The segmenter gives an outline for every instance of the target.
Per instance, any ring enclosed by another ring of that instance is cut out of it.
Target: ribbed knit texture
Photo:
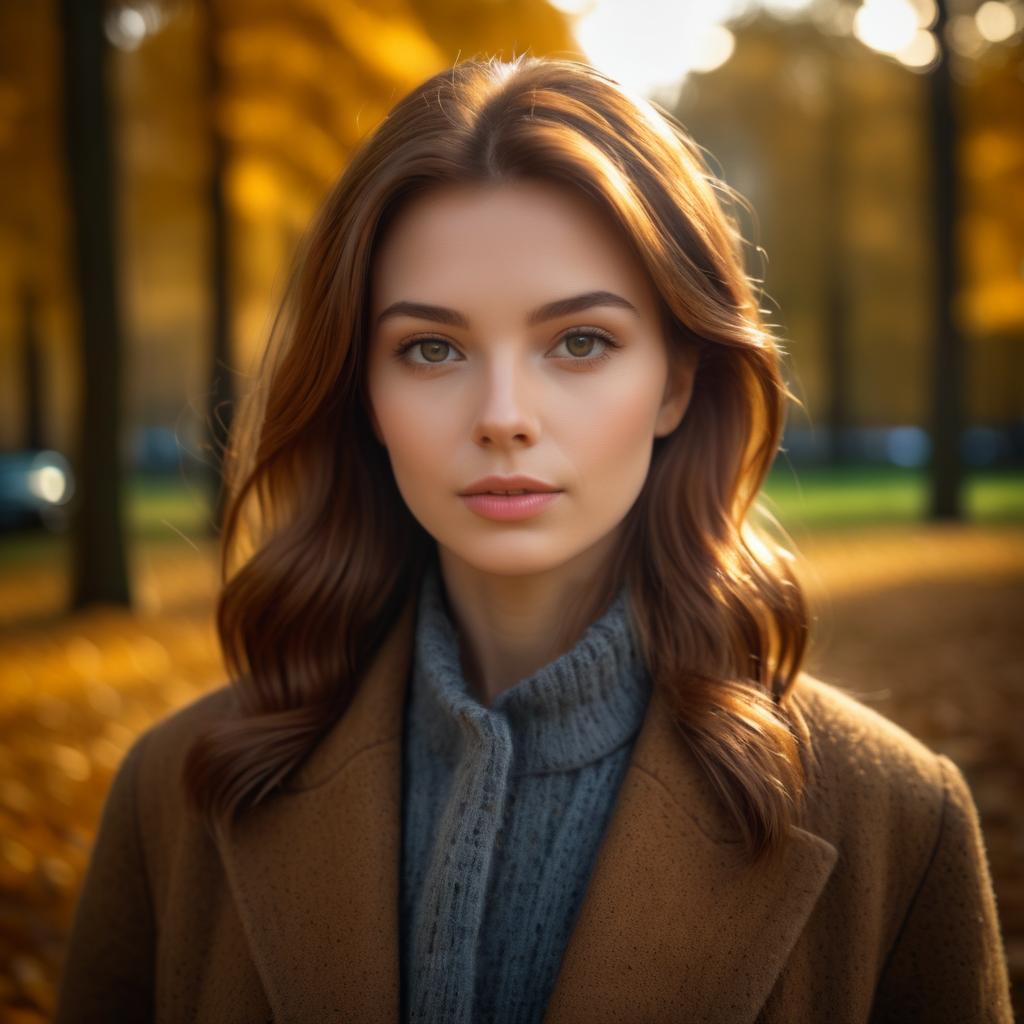
[[[401,920],[403,1020],[436,1024],[541,1021],[651,694],[651,685],[630,627],[625,587],[570,650],[499,695],[488,709],[475,698],[461,670],[459,636],[446,608],[439,569],[434,562],[422,581],[405,724]]]

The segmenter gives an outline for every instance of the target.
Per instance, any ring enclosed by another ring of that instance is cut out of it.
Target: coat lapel
[[[544,1024],[598,1024],[603,1021],[753,1023],[767,999],[833,868],[838,850],[823,838],[795,827],[783,856],[772,865],[746,871],[738,831],[719,808],[698,765],[680,738],[664,699],[655,691],[595,864],[581,911],[567,946]]]
[[[754,1022],[835,865],[836,847],[817,835],[795,827],[785,856],[769,866],[745,872],[739,841],[669,717],[667,706],[656,689],[639,735],[548,1005],[545,1024],[592,1024],[605,1020]],[[308,1022],[344,1019],[397,1024],[400,1015],[399,896],[401,855],[402,735],[405,695],[412,654],[416,602],[410,601],[374,660],[348,711],[320,742],[281,793],[243,815],[217,843],[255,962],[277,1022]]]

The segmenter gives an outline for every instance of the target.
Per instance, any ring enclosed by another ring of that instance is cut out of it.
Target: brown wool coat
[[[795,828],[785,857],[773,867],[744,876],[735,830],[717,805],[655,691],[547,1008],[546,1024],[637,1022],[751,1024],[1011,1021],[1007,968],[977,809],[959,768],[874,711],[829,685],[804,675],[798,690],[823,766],[803,828]],[[74,919],[59,994],[56,1024],[159,1022],[397,1023],[399,1018],[399,886],[402,710],[412,649],[413,605],[409,605],[379,654],[349,710],[292,778],[287,791],[243,817],[223,846],[214,842],[184,805],[176,785],[184,751],[202,723],[230,708],[234,694],[224,686],[169,716],[144,733],[125,756],[110,789]]]

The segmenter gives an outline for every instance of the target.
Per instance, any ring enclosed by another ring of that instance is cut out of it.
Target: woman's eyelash
[[[604,347],[598,355],[577,358],[570,355],[564,358],[573,363],[588,366],[611,358],[611,350],[620,349],[621,345],[607,332],[598,328],[572,328],[559,337],[558,345],[575,337],[595,337],[603,343]],[[438,336],[427,335],[413,338],[401,343],[395,350],[395,357],[417,368],[446,365],[445,362],[432,363],[428,361],[414,363],[405,356],[415,346],[431,342],[436,342],[454,348],[453,344],[447,340]]]

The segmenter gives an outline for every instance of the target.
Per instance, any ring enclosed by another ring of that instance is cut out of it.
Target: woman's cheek
[[[656,391],[641,380],[633,387],[627,387],[616,393],[614,401],[606,401],[599,407],[601,414],[590,418],[576,443],[588,475],[594,479],[621,479],[635,483],[636,475],[641,474],[640,485],[649,463],[656,412]]]
[[[439,414],[439,407],[444,408],[425,388],[403,387],[400,381],[389,385],[387,402],[383,404],[378,413],[389,447],[401,462],[417,466],[424,457],[436,456],[437,448],[443,439],[445,418]]]

